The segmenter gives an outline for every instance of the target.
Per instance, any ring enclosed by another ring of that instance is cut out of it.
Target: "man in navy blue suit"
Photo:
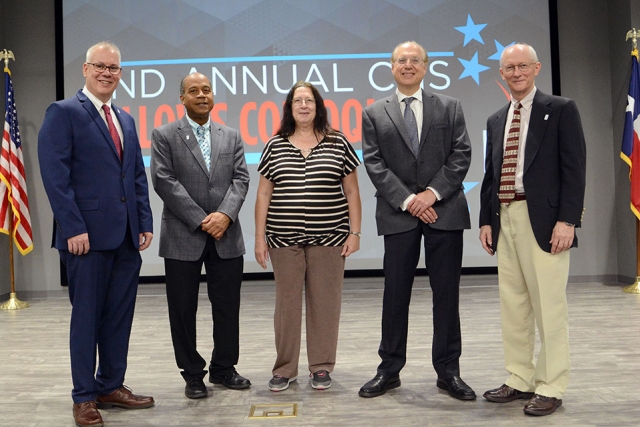
[[[141,261],[140,252],[150,246],[152,238],[152,217],[148,196],[147,180],[134,120],[131,116],[111,103],[111,96],[119,84],[121,73],[119,48],[108,42],[101,42],[88,49],[82,71],[87,83],[75,96],[49,105],[39,134],[38,149],[41,174],[54,216],[53,247],[59,250],[61,259],[67,270],[70,300],[72,305],[70,328],[70,353],[73,388],[72,394],[74,418],[77,426],[103,426],[99,408],[121,407],[129,410],[154,406],[154,398],[135,395],[123,385]],[[96,371],[96,347],[99,355],[99,364]]]

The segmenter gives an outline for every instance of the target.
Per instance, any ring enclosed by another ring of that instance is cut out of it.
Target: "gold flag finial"
[[[633,48],[631,54],[637,58],[639,57],[639,53],[637,45],[637,41],[640,36],[640,31],[639,31],[634,28],[633,29],[628,31],[626,36],[626,40],[627,40],[631,39]]]
[[[2,57],[4,61],[4,68],[7,69],[8,69],[9,60],[12,59],[15,61],[15,57],[12,51],[5,49],[2,52]]]

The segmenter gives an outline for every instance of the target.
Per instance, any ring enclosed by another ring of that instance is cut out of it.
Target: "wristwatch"
[[[350,231],[349,234],[356,235],[354,236],[361,237],[361,232]]]
[[[575,227],[575,224],[568,222],[565,221],[565,223],[564,221],[565,225],[569,226],[570,227]]]

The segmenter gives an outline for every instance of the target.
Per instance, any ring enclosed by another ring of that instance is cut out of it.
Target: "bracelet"
[[[361,232],[350,231],[349,234],[356,235],[354,236],[361,237]]]

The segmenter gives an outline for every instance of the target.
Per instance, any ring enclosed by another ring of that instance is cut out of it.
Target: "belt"
[[[526,197],[524,193],[516,193],[513,199],[513,201],[521,201],[526,200]]]

